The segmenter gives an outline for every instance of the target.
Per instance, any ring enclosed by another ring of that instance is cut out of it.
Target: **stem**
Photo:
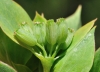
[[[41,58],[41,62],[43,67],[43,72],[50,72],[50,70],[54,62],[54,58],[50,57],[45,57],[47,58]]]
[[[53,57],[45,57],[40,54],[39,54],[36,52],[35,51],[32,47],[28,47],[29,50],[38,58],[39,58],[42,64],[43,68],[43,72],[50,72],[50,70],[55,60]]]
[[[27,49],[33,53],[38,59],[40,55],[41,57],[41,54],[39,54],[36,52],[35,51],[32,47],[28,47]]]
[[[51,56],[52,55],[53,47],[51,44],[49,56]]]
[[[59,45],[57,45],[55,50],[52,56],[54,58],[59,50],[58,49]]]
[[[43,52],[43,54],[46,58],[47,56],[47,52],[46,54],[45,48],[38,43],[36,44]]]

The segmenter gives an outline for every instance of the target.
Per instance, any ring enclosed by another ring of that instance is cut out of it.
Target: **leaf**
[[[32,72],[27,66],[19,64],[15,64],[15,69],[16,67],[17,72]]]
[[[25,22],[31,26],[32,25],[32,21],[31,20],[27,14],[23,9],[23,8],[18,5],[18,4],[11,0],[3,0],[1,1],[0,2],[0,26],[1,28],[7,36],[11,38],[14,42],[18,43],[16,39],[14,37],[14,32],[19,28],[20,24],[25,23]]]
[[[95,42],[96,46],[96,50],[99,46],[100,48],[100,19],[99,21],[100,17],[100,7],[99,3],[100,5],[100,0],[87,0],[89,1],[85,0],[81,0],[82,6],[83,6],[82,11],[81,17],[82,19],[82,23],[84,24],[89,21],[95,18],[99,18],[98,19],[95,24],[96,25],[97,25],[96,31],[95,34],[95,40],[96,44]],[[92,7],[92,5],[93,5],[93,6]]]
[[[27,63],[26,65],[34,72],[34,70],[36,70],[37,68],[39,71],[40,69],[38,69],[39,66],[41,62],[40,62],[40,60],[33,54],[29,61]],[[41,71],[43,71],[41,70]]]
[[[94,58],[94,62],[91,70],[89,71],[92,72],[100,72],[100,47],[96,52]]]
[[[60,71],[65,72],[89,72],[89,71],[91,67],[93,62],[94,52],[95,49],[94,46],[95,48],[94,44],[95,46],[94,41],[94,34],[95,26],[90,32],[90,30],[92,27],[95,21],[96,20],[94,20],[90,22],[78,30],[75,34],[71,45],[66,52],[65,56],[58,60],[59,61],[55,64],[54,69],[54,71],[52,72],[62,72]]]
[[[15,43],[4,34],[1,30],[0,28],[0,60],[2,60],[2,61],[7,63],[10,64],[12,64],[9,62],[13,62],[19,64],[26,64],[29,59],[31,58],[32,54],[31,52],[26,49]]]
[[[90,30],[93,26],[95,22],[97,19],[95,19],[89,22],[85,25],[76,31],[74,35],[72,46],[73,46],[84,38],[84,37]]]
[[[69,28],[71,28],[75,30],[75,31],[79,28],[81,27],[81,6],[80,4],[75,13],[70,16],[66,18],[66,22]]]
[[[0,72],[18,72],[10,66],[5,63],[4,63],[0,61]]]

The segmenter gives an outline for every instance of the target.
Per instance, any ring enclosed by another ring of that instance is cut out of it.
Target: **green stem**
[[[50,57],[45,57],[47,58],[42,57],[44,58],[41,58],[41,62],[43,67],[43,72],[50,72],[50,70],[54,62],[54,58]]]
[[[43,54],[46,58],[47,56],[47,54],[45,48],[38,43],[36,44],[43,52]]]
[[[53,46],[51,44],[50,49],[49,58],[52,54],[53,50]]]
[[[52,56],[54,58],[59,50],[58,49],[59,45],[57,45],[55,50]]]
[[[45,57],[40,54],[39,54],[36,52],[35,51],[32,47],[28,47],[29,50],[38,58],[39,58],[42,64],[43,68],[43,72],[50,72],[50,70],[55,60],[53,57]]]
[[[33,53],[37,58],[40,58],[38,57],[42,55],[40,54],[39,54],[31,47],[26,48]]]

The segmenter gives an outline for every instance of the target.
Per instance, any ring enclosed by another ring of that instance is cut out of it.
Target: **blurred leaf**
[[[94,59],[94,63],[90,72],[100,72],[100,48],[96,51]]]
[[[0,61],[0,72],[18,72],[10,66],[5,63],[4,63]]]
[[[31,58],[32,54],[31,52],[24,48],[15,43],[4,34],[1,30],[0,28],[0,60],[1,60],[8,63],[8,64],[12,64],[10,62],[13,61],[14,63],[21,64],[26,64],[29,59]],[[12,61],[10,61],[10,60],[11,60]]]
[[[24,65],[19,64],[15,64],[15,68],[17,71],[18,72],[32,72],[29,68]]]
[[[40,61],[35,55],[32,55],[32,56],[29,61],[28,61],[26,65],[33,71],[37,69],[39,65]]]
[[[94,41],[94,34],[95,26],[90,32],[91,27],[92,28],[95,21],[96,20],[94,20],[90,22],[78,30],[75,34],[71,45],[66,52],[65,56],[63,58],[59,59],[57,63],[55,64],[54,68],[54,72],[62,72],[60,71],[65,72],[89,72],[89,71],[91,67],[93,62],[94,52],[95,49],[94,46],[95,48],[94,44],[95,46]]]
[[[5,32],[3,33],[7,33],[5,34],[10,37],[13,41],[17,43],[17,41],[18,40],[14,39],[14,32],[17,31],[15,30],[19,28],[20,24],[25,23],[25,22],[31,26],[32,25],[32,21],[31,20],[27,14],[23,9],[23,8],[18,5],[18,4],[11,0],[1,0],[0,3],[0,25],[1,29]]]
[[[75,31],[79,28],[81,27],[81,5],[79,5],[79,6],[75,13],[70,16],[66,18],[66,21],[68,25],[68,27],[74,29]]]

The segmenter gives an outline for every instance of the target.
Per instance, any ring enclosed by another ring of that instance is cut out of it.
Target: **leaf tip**
[[[96,18],[90,22],[93,24],[94,25],[98,18]]]

